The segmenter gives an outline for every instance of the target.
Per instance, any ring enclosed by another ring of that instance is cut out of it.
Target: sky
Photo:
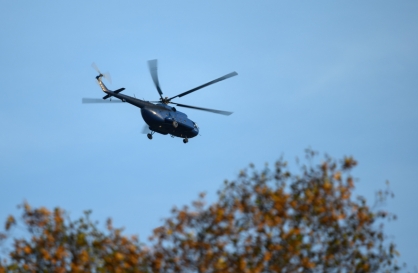
[[[418,92],[418,1],[367,1],[159,1],[79,1],[63,2],[41,1],[0,1],[0,222],[10,214],[18,215],[17,205],[26,200],[33,206],[60,207],[68,211],[72,219],[80,216],[84,210],[93,210],[93,218],[103,224],[111,216],[116,227],[125,227],[126,234],[137,234],[144,242],[169,214],[172,206],[190,205],[200,192],[206,192],[210,203],[226,179],[231,180],[251,162],[261,169],[265,163],[272,164],[281,157],[290,162],[303,157],[306,147],[336,158],[352,155],[360,163],[352,174],[359,179],[355,194],[364,196],[373,204],[376,190],[384,189],[387,180],[395,196],[383,208],[396,214],[399,220],[386,224],[385,231],[401,252],[400,263],[406,262],[411,269],[418,266],[418,203],[415,198],[418,192]],[[104,96],[95,81],[96,72],[90,67],[92,62],[112,75],[112,84],[106,83],[110,89],[126,88],[124,94],[155,101],[159,97],[148,71],[147,60],[158,59],[160,84],[164,94],[170,97],[234,71],[239,75],[175,100],[180,103],[235,112],[229,117],[190,109],[179,109],[200,126],[200,135],[183,144],[182,139],[155,134],[151,141],[141,132],[144,124],[139,109],[128,104],[90,105],[80,103],[83,97],[98,98]]]

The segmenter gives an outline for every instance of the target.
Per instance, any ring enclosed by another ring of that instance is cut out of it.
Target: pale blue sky
[[[103,223],[110,215],[118,226],[125,226],[128,234],[138,234],[145,240],[169,213],[171,207],[189,204],[199,192],[206,191],[212,201],[224,179],[232,179],[251,161],[261,168],[265,162],[272,163],[282,155],[290,161],[303,156],[303,150],[308,147],[338,158],[352,154],[360,163],[353,174],[361,179],[356,192],[373,201],[375,192],[389,180],[396,197],[385,206],[400,217],[397,221],[389,224],[387,229],[401,252],[401,261],[407,262],[410,268],[418,265],[418,221],[416,196],[418,192],[418,109],[418,1],[288,1],[107,1],[48,2],[44,1],[0,1],[0,116],[0,220],[17,211],[15,206],[25,200],[36,206],[63,207],[76,217],[85,209],[93,209],[93,217]],[[240,75],[176,100],[181,103],[235,112],[229,117],[184,109],[190,118],[199,124],[201,135],[184,144],[181,139],[158,135],[151,141],[141,134],[143,122],[138,108],[128,105],[81,105],[81,97],[103,97],[94,79],[96,72],[89,66],[94,60],[103,71],[111,72],[113,84],[108,86],[113,89],[125,87],[124,93],[151,100],[159,98],[145,63],[151,59],[158,59],[160,82],[165,95],[172,96],[236,70]]]

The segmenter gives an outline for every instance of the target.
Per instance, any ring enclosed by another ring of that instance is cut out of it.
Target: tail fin
[[[99,69],[95,63],[93,61],[92,66],[92,68],[97,71],[99,75],[95,77],[97,78],[96,79],[103,92],[111,91],[103,84],[102,80],[103,76],[105,78],[111,83],[111,78],[109,73],[101,73]]]
[[[105,85],[102,81],[102,79],[103,75],[101,73],[100,75],[96,77],[98,83],[103,92],[105,92],[110,91]]]

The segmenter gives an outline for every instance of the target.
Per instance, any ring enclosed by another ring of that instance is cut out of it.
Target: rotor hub
[[[167,97],[163,98],[161,98],[160,101],[165,104],[166,104],[170,103],[170,99]]]

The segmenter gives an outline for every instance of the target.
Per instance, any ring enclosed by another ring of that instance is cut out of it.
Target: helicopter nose
[[[192,131],[193,137],[197,136],[199,133],[199,129],[198,128],[194,128]]]

